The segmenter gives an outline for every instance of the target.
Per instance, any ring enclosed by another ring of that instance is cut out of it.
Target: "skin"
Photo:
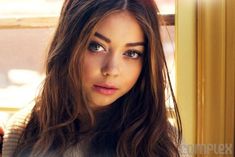
[[[126,11],[114,13],[106,17],[100,22],[98,24],[96,28],[95,33],[91,38],[89,45],[85,53],[84,60],[83,74],[84,78],[84,89],[89,98],[92,107],[97,108],[107,106],[125,94],[133,87],[137,80],[140,74],[142,67],[143,58],[144,50],[144,35],[142,29],[133,15]],[[111,89],[101,88],[107,85],[115,86],[115,90]]]

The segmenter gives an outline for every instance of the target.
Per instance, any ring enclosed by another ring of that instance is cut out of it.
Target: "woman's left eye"
[[[130,58],[136,59],[142,56],[143,54],[141,52],[134,50],[129,50],[123,54]]]

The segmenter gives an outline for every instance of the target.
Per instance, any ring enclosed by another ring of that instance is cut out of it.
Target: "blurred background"
[[[0,0],[0,117],[1,117],[0,121],[1,125],[5,126],[5,124],[12,114],[31,102],[36,95],[43,77],[43,68],[46,51],[50,38],[53,34],[58,16],[63,2],[59,0]]]

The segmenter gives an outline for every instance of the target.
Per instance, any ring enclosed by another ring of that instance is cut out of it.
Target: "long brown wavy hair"
[[[160,35],[158,10],[154,0],[65,0],[57,28],[49,50],[46,62],[46,77],[40,94],[37,98],[29,120],[16,149],[13,157],[31,156],[44,157],[58,157],[63,156],[67,149],[77,144],[81,141],[81,135],[89,133],[89,141],[86,151],[86,156],[105,157],[166,157],[179,156],[178,146],[181,140],[181,123],[179,113],[173,92],[170,83],[168,87],[170,81]],[[84,53],[99,21],[113,13],[123,11],[128,11],[134,15],[142,29],[145,36],[145,54],[143,60],[143,65],[141,73],[134,87],[127,93],[111,104],[105,109],[95,113],[89,105],[87,97],[83,90],[83,80],[81,75],[82,71]],[[165,92],[167,88],[170,88],[174,105],[173,111],[168,112],[166,105],[166,99]],[[86,117],[90,131],[81,131],[82,116]],[[172,126],[167,119],[171,117],[175,119],[176,125]]]

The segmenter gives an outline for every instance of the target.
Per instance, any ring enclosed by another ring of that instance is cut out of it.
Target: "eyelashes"
[[[91,41],[88,46],[88,50],[92,53],[108,53],[108,52],[103,45],[97,42],[93,41]],[[135,49],[130,49],[126,51],[122,54],[125,56],[131,59],[137,59],[143,56],[143,52],[140,51]]]
[[[139,58],[143,56],[143,53],[136,50],[129,50],[123,54],[131,58],[135,59]]]
[[[90,42],[88,46],[88,50],[92,52],[97,52],[106,51],[104,47],[100,44],[94,41]]]

